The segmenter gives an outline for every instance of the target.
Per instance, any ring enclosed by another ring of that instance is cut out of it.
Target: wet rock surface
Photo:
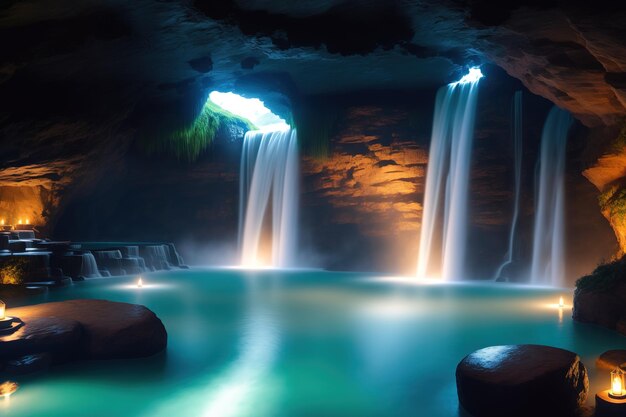
[[[626,350],[610,350],[601,354],[596,361],[596,367],[602,369],[611,371],[618,367],[626,368]]]
[[[573,313],[574,320],[585,323],[595,324],[615,330],[626,335],[626,284],[622,284],[610,289],[595,288],[585,289],[577,289],[574,296]]]
[[[459,364],[456,371],[457,387],[460,404],[475,417],[575,416],[586,399],[589,386],[587,372],[579,357],[573,352],[548,346],[536,345],[507,345],[487,347],[474,352],[464,358]]]
[[[57,360],[61,360],[76,354],[83,337],[83,327],[76,319],[72,319],[44,315],[31,317],[27,316],[21,317],[22,309],[9,310],[8,315],[16,316],[23,320],[24,325],[11,334],[0,334],[0,360],[7,360],[25,355],[45,352],[50,354]]]
[[[103,359],[141,357],[153,355],[165,349],[167,342],[167,333],[160,319],[151,311],[144,306],[100,300],[71,300],[62,302],[49,303],[17,308],[9,310],[9,314],[20,317],[27,325],[30,320],[36,321],[43,317],[53,316],[58,319],[78,322],[83,331],[80,343],[80,353],[87,358]]]

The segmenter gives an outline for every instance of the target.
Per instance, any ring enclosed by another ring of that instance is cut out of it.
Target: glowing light
[[[479,67],[472,67],[471,69],[470,67],[468,74],[464,75],[459,81],[455,82],[459,84],[472,83],[476,82],[479,80],[484,76],[481,71]]]
[[[25,224],[28,224],[26,225],[30,224],[30,222],[28,218],[25,220]]]
[[[139,277],[138,281],[137,282],[137,286],[138,288],[142,288],[143,286],[143,281],[142,277]]]
[[[564,299],[562,295],[559,299],[559,307],[562,308],[564,307]]]
[[[0,301],[0,320],[4,320],[5,318],[6,305],[1,299]]]
[[[209,96],[209,99],[218,106],[232,113],[245,118],[249,120],[261,130],[284,130],[290,127],[285,120],[281,118],[268,109],[261,100],[254,98],[250,99],[231,92],[223,93],[225,92],[212,91]]]
[[[23,222],[21,218],[18,220],[18,224],[21,224],[19,225],[23,224]]]
[[[626,391],[623,389],[625,388],[624,373],[620,368],[616,368],[615,370],[611,372],[611,388],[609,392],[609,396],[616,398],[622,398],[626,397]]]
[[[0,397],[5,397],[3,398],[7,399],[19,388],[19,384],[15,382],[9,381],[7,381],[0,384]]]
[[[5,224],[5,219],[1,219],[0,221],[0,225],[4,226]]]

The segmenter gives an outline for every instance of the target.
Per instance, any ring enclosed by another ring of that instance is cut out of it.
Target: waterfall
[[[298,159],[297,136],[295,128],[276,131],[250,131],[245,134],[241,160],[240,183],[240,217],[239,221],[241,258],[243,266],[257,266],[263,262],[259,257],[264,222],[271,196],[271,237],[272,245],[271,264],[275,267],[294,266],[296,253],[298,205]]]
[[[559,286],[564,285],[564,201],[565,197],[564,188],[565,156],[568,132],[573,120],[569,113],[554,106],[550,112],[543,127],[541,142],[537,199],[535,203],[535,218],[530,283],[537,284]]]
[[[429,155],[421,230],[417,274],[419,278],[425,278],[435,268],[435,273],[439,272],[443,280],[460,279],[464,277],[464,264],[467,228],[467,205],[472,143],[479,78],[483,77],[479,69],[473,68],[468,75],[459,81],[441,88],[437,93]],[[435,238],[441,239],[441,258],[438,267],[433,252]]]
[[[523,142],[522,119],[522,91],[516,91],[513,98],[513,124],[512,133],[514,144],[514,179],[515,183],[514,192],[514,201],[513,214],[509,236],[507,258],[499,267],[495,275],[495,279],[504,278],[511,279],[510,271],[503,277],[503,273],[506,267],[512,265],[514,261],[515,251],[515,236],[519,214],[519,208],[521,188],[522,166],[522,155],[523,151],[522,146]]]
[[[101,277],[94,255],[90,252],[86,252],[81,255],[82,256],[81,275],[84,277],[88,278]]]

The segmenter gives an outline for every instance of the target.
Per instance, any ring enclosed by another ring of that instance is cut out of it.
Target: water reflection
[[[277,357],[279,344],[279,325],[274,307],[267,301],[271,299],[266,292],[276,290],[275,285],[272,289],[263,288],[253,277],[246,282],[247,290],[240,321],[240,338],[237,349],[238,355],[227,367],[217,374],[208,375],[205,379],[161,404],[156,411],[152,411],[145,416],[170,416],[182,413],[187,416],[190,411],[196,416],[217,417],[233,417],[270,414],[269,409],[272,405],[270,392],[272,388],[269,383],[271,368]],[[205,337],[213,337],[209,334]]]

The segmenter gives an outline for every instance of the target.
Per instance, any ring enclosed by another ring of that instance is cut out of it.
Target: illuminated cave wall
[[[39,226],[45,226],[46,221],[43,216],[49,192],[43,186],[0,186],[0,221],[6,224],[13,224],[28,223]]]

